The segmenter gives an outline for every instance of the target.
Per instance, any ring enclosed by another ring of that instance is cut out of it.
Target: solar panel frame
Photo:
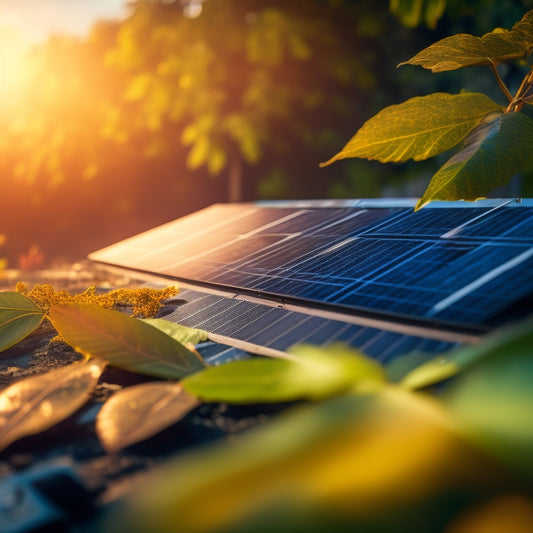
[[[394,334],[446,343],[477,342],[482,335],[507,320],[501,313],[533,291],[533,200],[490,200],[475,202],[436,202],[414,213],[414,200],[378,200],[271,202],[215,205],[93,253],[88,258],[99,264],[127,269],[140,275],[174,282],[196,291],[213,292],[222,298],[248,300],[250,317],[263,313],[267,322],[281,309],[289,313],[302,313],[317,319],[321,328],[329,328],[321,320],[339,321],[349,327],[356,325]],[[235,310],[243,303],[226,302],[221,322],[233,323]],[[300,333],[301,341],[314,334],[318,326],[310,321]],[[216,317],[207,316],[211,311],[203,311],[203,317],[216,329]],[[275,335],[272,323],[269,334],[257,342],[268,345],[268,335]],[[316,333],[322,344],[328,339]],[[528,302],[523,312],[533,311]]]

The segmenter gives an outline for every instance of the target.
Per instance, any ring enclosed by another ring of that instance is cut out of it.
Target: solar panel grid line
[[[196,239],[201,235],[212,232],[217,226],[217,224],[206,226],[203,230],[198,228],[198,224],[194,224],[194,220],[208,215],[208,208],[162,225],[156,228],[159,240],[168,244],[158,246],[154,246],[154,230],[149,230],[131,238],[127,239],[123,242],[126,247],[129,247],[132,252],[136,251],[140,251],[144,252],[143,260],[157,255],[168,249],[174,249],[178,225],[181,227],[180,237],[186,236],[184,240]],[[224,217],[218,225],[223,225],[244,218],[257,209],[256,207],[248,208],[243,211],[241,206],[238,214],[233,217]],[[195,234],[185,231],[187,223],[191,224],[195,226]],[[148,251],[143,244],[144,240],[151,244]],[[211,206],[216,210],[219,206]]]
[[[259,321],[264,319],[268,315],[272,315],[272,309],[279,309],[276,307],[260,306],[254,303],[241,299],[236,301],[237,305],[233,306],[233,316],[227,312],[225,305],[221,315],[221,320],[216,320],[216,317],[210,320],[210,327],[218,328],[219,324],[226,329],[230,329],[237,333],[242,329],[253,327]],[[234,328],[233,323],[238,326]],[[246,316],[245,320],[242,319]]]
[[[214,342],[240,349],[244,352],[246,352],[258,355],[289,360],[297,360],[296,357],[284,351],[275,349],[245,341],[222,335],[210,333],[209,335],[209,339]]]
[[[278,268],[287,268],[287,263],[296,253],[298,258],[293,261],[305,261],[302,258],[310,257],[331,245],[331,238],[325,237],[315,238],[311,239],[307,236],[303,236],[297,249],[292,241],[295,235],[287,235],[286,238],[275,243],[271,247],[263,248],[256,253],[248,256],[235,265],[236,268],[242,268],[260,264],[262,269],[271,269],[273,264]],[[293,266],[289,261],[288,265]]]
[[[383,237],[387,235],[392,236],[400,236],[414,238],[425,238],[432,237],[436,239],[441,237],[441,235],[453,230],[459,225],[466,223],[472,218],[472,210],[481,211],[475,214],[478,216],[487,210],[486,208],[471,208],[457,209],[449,207],[436,210],[430,210],[426,211],[422,210],[415,212],[409,209],[401,211],[402,217],[395,220],[386,220],[378,227],[369,228],[368,232]]]
[[[510,210],[506,217],[506,229],[502,231],[501,236],[497,236],[494,238],[508,239],[512,236],[520,241],[525,239],[530,243],[533,239],[533,213],[523,210],[525,211],[512,218]],[[522,232],[524,236],[522,237],[514,236],[517,232]],[[528,228],[524,232],[524,225]],[[500,222],[500,228],[502,227],[501,220]]]
[[[184,227],[194,228],[196,220],[206,239],[194,241],[192,231],[185,236],[195,246],[185,246],[178,260],[173,263],[161,250],[162,242],[155,231],[153,255],[144,260],[134,259],[134,269],[148,271],[155,266],[161,275],[177,281],[189,281],[203,290],[208,287],[221,288],[228,294],[232,292],[271,300],[270,305],[289,303],[310,313],[328,309],[344,320],[351,315],[381,320],[383,324],[396,322],[399,328],[417,327],[429,334],[434,329],[445,330],[448,337],[458,332],[473,340],[494,323],[499,312],[513,302],[494,284],[502,279],[509,283],[508,294],[517,299],[520,288],[533,293],[533,282],[523,270],[531,260],[528,250],[533,249],[533,204],[506,200],[467,205],[463,203],[434,206],[414,213],[408,202],[360,201],[328,202],[325,209],[317,202],[281,203],[276,207],[243,205],[215,206],[192,216],[183,227],[179,221],[174,228],[178,234],[172,243],[166,243],[168,254],[180,255],[180,236]],[[107,254],[92,254],[95,259],[119,262],[120,252],[114,255],[109,249]],[[455,293],[455,301],[432,316],[430,310]],[[527,277],[520,287],[503,264]],[[117,245],[130,254],[136,240]],[[498,289],[484,295],[485,286]],[[204,222],[216,220],[207,231]]]
[[[318,232],[324,232],[335,227],[339,228],[339,225],[349,221],[353,222],[354,218],[359,217],[365,214],[368,214],[368,209],[359,211],[348,213],[343,216],[339,220],[327,221],[326,223],[319,225],[319,227],[312,228],[310,232],[312,234]]]
[[[291,221],[295,218],[301,216],[306,211],[297,211],[283,217],[280,219],[258,227],[245,233],[240,234],[238,238],[245,239],[266,232],[267,230],[275,227],[281,223]],[[298,236],[302,232],[297,231],[289,233],[291,235]],[[274,234],[285,234],[277,232],[279,233],[274,232]]]
[[[292,312],[305,316],[319,317],[323,319],[337,322],[343,329],[350,325],[378,330],[383,330],[403,335],[426,338],[451,343],[475,344],[479,343],[483,335],[482,331],[474,332],[462,332],[409,323],[404,323],[391,319],[378,318],[357,314],[351,314],[347,308],[344,312],[329,308],[323,309],[288,303],[281,304],[243,295],[225,295],[221,292],[217,295],[212,295],[207,302],[204,296],[201,301],[201,305],[195,304],[196,312],[190,311],[190,305],[186,303],[186,309],[178,315],[180,320],[183,314],[187,316],[187,325],[200,328],[212,328],[212,324],[216,323],[217,327],[225,327],[232,322],[228,313],[229,305],[221,305],[221,299],[228,298],[232,300],[232,306],[238,301],[246,301],[259,306],[266,317],[269,308]],[[247,319],[242,329],[254,329],[254,321]],[[197,321],[196,316],[210,316],[209,320],[200,322]],[[194,292],[185,293],[184,297],[190,297],[193,301],[197,298]],[[216,318],[226,316],[226,320],[219,324]],[[355,337],[346,340],[352,343]],[[171,314],[169,320],[175,320]],[[233,333],[242,333],[241,329]]]
[[[533,256],[533,248],[530,248],[519,255],[511,259],[495,268],[463,287],[459,290],[451,294],[436,304],[428,311],[427,316],[434,316],[454,303],[463,298],[468,294],[481,287],[501,274],[515,267],[529,258]]]
[[[478,220],[490,214],[494,211],[500,209],[505,206],[510,204],[513,200],[508,200],[510,201],[505,202],[490,209],[474,217],[468,221],[458,226],[442,235],[441,234],[441,238],[448,239],[452,238],[459,234],[464,228],[474,223]]]
[[[366,235],[369,231],[379,231],[379,228],[388,225],[395,220],[401,219],[406,215],[406,211],[401,209],[391,213],[379,222],[366,229],[364,228],[354,234],[360,236]]]
[[[408,354],[414,350],[410,347],[403,347],[405,343],[405,338],[399,335],[391,340],[390,336],[383,336],[379,348],[374,345],[374,349],[379,353],[374,357],[379,361],[384,363],[391,359],[391,356],[399,353]],[[417,343],[418,347],[421,343]]]

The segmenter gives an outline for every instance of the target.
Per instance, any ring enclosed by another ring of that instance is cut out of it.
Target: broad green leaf
[[[43,310],[36,305],[32,300],[21,294],[15,292],[7,291],[5,292],[0,292],[0,351],[7,349],[23,339],[38,327],[42,321],[45,315]]]
[[[516,341],[494,349],[481,360],[461,374],[451,385],[446,398],[446,403],[455,419],[462,425],[464,432],[468,435],[480,446],[517,471],[533,478],[533,404],[533,350],[532,333],[519,336]]]
[[[478,127],[474,129],[466,140],[464,148],[444,164],[433,177],[423,196],[417,204],[415,209],[419,209],[432,200],[474,200],[485,197],[494,188],[505,184],[528,163],[533,152],[533,120],[523,113],[513,112],[512,113],[489,115]]]
[[[500,33],[491,33],[481,38],[466,34],[458,34],[444,38],[421,51],[407,61],[399,63],[398,67],[408,64],[421,66],[434,72],[440,72],[453,70],[468,66],[489,65],[493,63],[498,63],[524,57],[526,52],[525,45],[517,39],[516,35],[509,31]]]
[[[77,363],[43,374],[26,378],[12,385],[0,392],[0,449],[4,448],[19,438],[41,432],[68,417],[83,405],[87,401],[105,366],[105,362],[99,359],[93,359],[83,362]]]
[[[97,415],[96,424],[96,430],[103,447],[110,453],[114,453],[130,445],[146,439],[177,422],[187,415],[190,411],[201,404],[198,399],[184,391],[180,383],[166,382],[153,382],[127,387],[117,392],[106,402]]]
[[[183,379],[182,383],[185,390],[205,401],[216,401],[232,403],[253,403],[289,401],[299,399],[318,399],[333,395],[356,387],[363,391],[372,390],[382,385],[385,379],[383,371],[379,365],[356,351],[339,345],[323,348],[306,345],[301,345],[290,350],[294,357],[290,359],[258,358],[233,362],[209,368]]]
[[[501,353],[512,354],[529,353],[533,344],[533,319],[527,319],[515,325],[499,329],[485,338],[480,344],[458,348],[438,356],[422,364],[408,372],[401,382],[402,386],[411,389],[418,389],[430,386],[456,375],[484,358],[491,357]]]
[[[340,152],[321,166],[329,165],[336,160],[353,157],[364,158],[386,162],[402,162],[411,158],[415,160],[423,160],[448,150],[466,137],[488,114],[502,111],[501,107],[484,94],[478,93],[463,93],[456,95],[436,93],[427,96],[412,98],[401,104],[389,106],[367,121]]]
[[[521,39],[525,44],[527,48],[527,54],[531,53],[533,49],[533,10],[531,10],[526,13],[522,19],[515,24],[512,28],[513,32],[518,35],[518,39]]]
[[[208,332],[200,329],[192,328],[163,319],[158,318],[156,319],[144,319],[145,322],[162,331],[184,345],[189,344],[195,345],[208,340]]]
[[[380,394],[364,396],[344,396],[292,410],[269,423],[237,436],[230,442],[218,443],[179,457],[152,474],[138,491],[131,494],[107,515],[102,533],[116,531],[166,533],[175,530],[175,524],[188,533],[223,531],[256,531],[259,523],[262,531],[400,531],[441,531],[443,527],[425,528],[413,527],[413,515],[418,527],[435,509],[424,505],[435,500],[442,489],[468,491],[486,474],[482,458],[469,452],[467,445],[454,431],[446,412],[432,399],[386,387]],[[393,510],[388,527],[377,528],[369,527],[377,517],[386,517]],[[416,514],[399,512],[403,506],[416,510]],[[318,528],[316,518],[322,519]]]
[[[469,66],[484,65],[489,65],[526,57],[533,49],[533,10],[531,10],[509,30],[498,28],[482,37],[478,37],[467,34],[459,34],[444,38],[421,51],[408,61],[400,63],[398,66],[409,64],[421,66],[434,72],[447,71]]]
[[[108,361],[114,366],[149,375],[168,378],[180,378],[205,367],[196,354],[158,329],[141,320],[130,317],[118,311],[109,310],[95,304],[65,304],[51,307],[50,318],[61,337],[75,349],[85,355],[99,357]]]

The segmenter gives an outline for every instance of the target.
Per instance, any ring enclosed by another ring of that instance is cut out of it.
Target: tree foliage
[[[267,147],[277,143],[277,126],[283,122],[286,136],[303,134],[308,126],[306,117],[327,109],[327,87],[371,84],[373,77],[364,62],[356,56],[348,57],[343,51],[344,44],[335,27],[338,17],[349,12],[348,8],[328,8],[320,2],[281,4],[276,2],[244,4],[234,1],[207,3],[201,17],[192,20],[184,16],[177,2],[167,6],[141,0],[137,2],[135,11],[118,32],[117,45],[106,58],[127,77],[122,103],[112,110],[106,132],[111,137],[120,137],[122,132],[141,131],[150,132],[150,140],[145,149],[152,155],[172,150],[177,140],[187,147],[186,165],[191,169],[205,166],[213,176],[227,168],[234,181],[231,200],[241,199],[242,162],[255,165],[262,157]],[[168,125],[175,127],[177,135],[168,136]]]
[[[483,33],[493,24],[511,24],[518,8],[507,1],[479,0],[466,4],[449,0],[435,32],[405,29],[390,13],[388,3],[342,0],[269,0],[205,2],[202,15],[195,19],[185,18],[178,2],[141,0],[130,4],[130,16],[121,21],[97,23],[87,38],[55,37],[33,48],[28,59],[19,62],[26,75],[15,91],[0,94],[0,171],[4,204],[0,212],[0,231],[7,239],[1,251],[13,267],[35,244],[46,260],[62,259],[75,260],[100,247],[176,217],[229,198],[228,178],[232,176],[232,199],[351,197],[381,196],[385,185],[395,186],[437,170],[433,162],[402,166],[402,173],[391,167],[355,160],[321,171],[316,163],[329,157],[369,114],[384,106],[423,93],[447,91],[446,80],[425,77],[422,69],[403,69],[391,77],[389,68],[402,59],[402,50],[419,49],[449,28],[463,33],[473,28]]]
[[[439,72],[474,66],[489,66],[508,101],[507,107],[501,107],[484,94],[468,93],[453,95],[436,93],[425,97],[415,97],[402,104],[388,107],[366,122],[340,153],[323,165],[348,157],[364,157],[384,162],[402,162],[407,159],[422,160],[448,150],[464,139],[464,147],[443,165],[433,177],[426,191],[416,206],[417,209],[433,200],[475,200],[486,195],[490,190],[506,183],[531,161],[533,145],[533,119],[521,113],[523,106],[533,104],[533,70],[529,68],[515,94],[511,93],[501,78],[497,68],[498,64],[515,60],[525,60],[533,51],[533,9],[509,30],[498,28],[480,38],[463,33],[443,39],[423,50],[407,61],[399,64],[419,65],[434,72]]]

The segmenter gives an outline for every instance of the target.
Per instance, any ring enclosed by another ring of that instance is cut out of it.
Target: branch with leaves
[[[440,40],[399,65],[418,65],[437,73],[472,66],[488,66],[494,74],[498,85],[509,102],[504,108],[482,93],[462,93],[455,95],[437,93],[411,99],[401,104],[389,106],[367,121],[341,151],[321,166],[346,158],[365,158],[382,162],[402,163],[410,159],[418,161],[440,154],[463,142],[462,148],[437,171],[415,209],[419,209],[433,200],[475,200],[485,197],[490,190],[505,184],[531,161],[533,150],[533,119],[521,112],[524,105],[533,105],[533,71],[530,66],[514,96],[506,86],[497,69],[497,65],[513,61],[524,63],[533,51],[533,9],[509,30],[498,28],[481,37],[459,34]]]

